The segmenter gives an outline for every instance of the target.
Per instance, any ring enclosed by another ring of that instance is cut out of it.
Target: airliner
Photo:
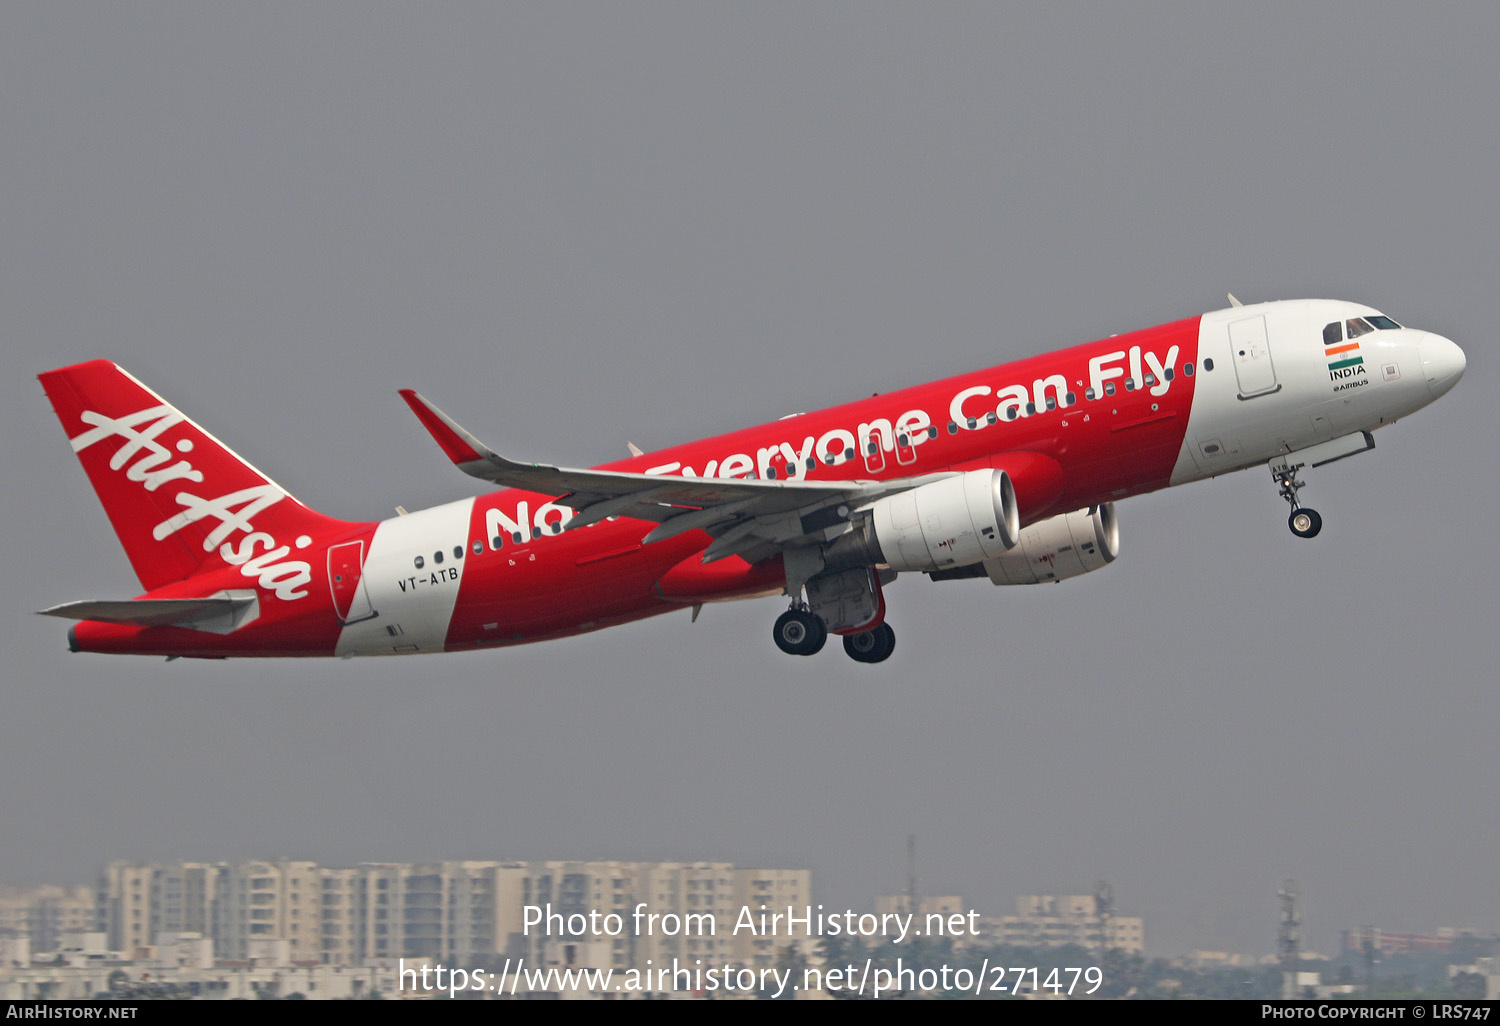
[[[587,470],[522,462],[499,455],[420,394],[399,392],[451,463],[499,490],[375,522],[338,521],[309,509],[121,367],[101,359],[38,375],[145,591],[135,598],[71,601],[40,612],[72,620],[70,650],[195,658],[388,655],[475,650],[562,638],[677,610],[697,614],[708,603],[780,594],[789,603],[771,632],[782,652],[811,657],[835,634],[858,663],[882,663],[896,647],[884,590],[901,574],[925,574],[933,583],[985,578],[997,587],[1058,582],[1103,568],[1119,555],[1118,500],[1243,469],[1262,466],[1290,507],[1289,528],[1300,539],[1318,536],[1323,518],[1300,502],[1303,472],[1373,449],[1373,432],[1437,400],[1463,376],[1466,356],[1452,341],[1349,301],[1299,300],[1243,305],[1232,297],[1230,308],[695,441]]]

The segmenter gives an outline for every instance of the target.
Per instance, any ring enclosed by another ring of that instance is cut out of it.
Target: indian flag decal
[[[1325,348],[1325,355],[1330,361],[1328,365],[1330,370],[1334,370],[1363,364],[1363,357],[1356,355],[1346,355],[1352,353],[1357,353],[1360,348],[1359,342],[1349,342]]]

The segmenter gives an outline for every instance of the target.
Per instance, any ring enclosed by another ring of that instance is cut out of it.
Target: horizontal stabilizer
[[[235,592],[207,598],[111,600],[83,600],[65,603],[39,611],[41,615],[143,627],[175,626],[221,634],[227,634],[258,615],[258,601],[253,592]]]

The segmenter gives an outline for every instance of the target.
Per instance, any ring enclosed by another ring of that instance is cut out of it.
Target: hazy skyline
[[[852,908],[905,887],[905,835],[918,834],[921,887],[1003,915],[1019,893],[1077,893],[1109,878],[1122,913],[1145,916],[1147,950],[1273,949],[1279,881],[1302,881],[1308,948],[1333,952],[1342,927],[1500,929],[1492,655],[1497,555],[1483,539],[1498,491],[1486,415],[1497,255],[1495,9],[1405,5],[686,5],[55,5],[0,7],[0,297],[5,345],[6,684],[0,706],[0,883],[88,882],[108,859],[707,859],[812,869],[815,901]],[[140,590],[34,375],[96,356],[113,358],[317,510],[367,520],[476,493],[395,395],[413,386],[508,456],[583,466],[654,448],[1217,308],[1229,290],[1244,299],[1349,298],[1454,339],[1468,354],[1467,379],[1428,411],[1376,434],[1376,452],[1308,473],[1304,499],[1326,518],[1319,539],[1295,540],[1263,469],[1121,502],[1122,555],[1105,570],[1054,587],[1014,588],[903,577],[888,593],[898,649],[881,667],[782,656],[769,638],[779,599],[713,606],[549,645],[411,660],[173,662],[69,655],[64,624],[32,612],[70,599],[130,597]]]

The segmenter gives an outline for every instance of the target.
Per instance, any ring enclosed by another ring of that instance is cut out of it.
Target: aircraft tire
[[[810,656],[821,650],[827,640],[827,630],[822,620],[813,613],[801,610],[787,610],[776,621],[773,632],[773,640],[783,652],[793,655]]]
[[[1293,534],[1302,538],[1311,538],[1317,536],[1322,526],[1322,518],[1316,511],[1310,508],[1299,508],[1292,512],[1288,520],[1289,527]]]
[[[859,663],[879,663],[888,658],[894,649],[895,639],[893,628],[886,624],[881,625],[868,631],[845,636],[843,643],[847,655]]]
[[[843,637],[843,646],[847,655],[856,662],[865,663],[870,662],[870,656],[876,651],[878,644],[876,633],[872,630],[849,635]]]

